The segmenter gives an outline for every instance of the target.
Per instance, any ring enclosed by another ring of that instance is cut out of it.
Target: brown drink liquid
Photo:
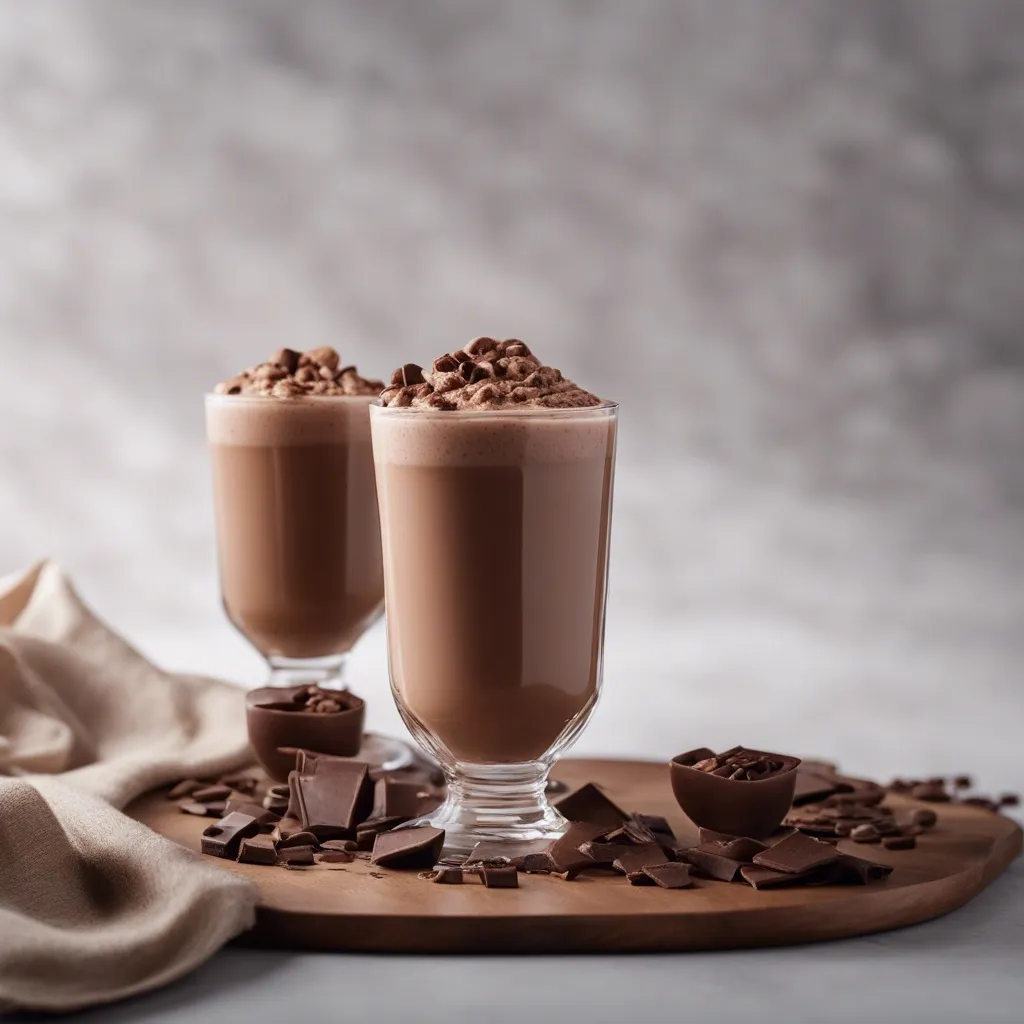
[[[347,652],[379,613],[383,602],[383,580],[368,410],[372,396],[276,398],[229,395],[207,401],[207,430],[211,453],[222,593],[227,615],[264,655],[291,658],[315,658]]]
[[[572,726],[582,728],[587,716],[580,713],[596,700],[600,674],[615,439],[615,418],[604,410],[533,410],[475,413],[410,410],[373,417],[374,451],[381,510],[388,594],[387,617],[391,677],[399,709],[422,740],[438,742],[457,760],[482,765],[540,760]]]

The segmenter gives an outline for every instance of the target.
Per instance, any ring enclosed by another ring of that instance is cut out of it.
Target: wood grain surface
[[[518,890],[490,890],[474,882],[460,886],[430,884],[409,873],[374,868],[366,861],[301,869],[247,865],[211,858],[206,861],[247,877],[261,889],[256,927],[242,941],[268,947],[385,952],[511,952],[666,951],[782,945],[862,935],[920,922],[951,912],[974,897],[1022,852],[1021,828],[1005,817],[964,805],[931,805],[939,812],[938,826],[919,838],[916,850],[894,851],[842,841],[839,848],[895,867],[888,880],[865,887],[823,887],[757,891],[745,885],[697,879],[694,889],[679,890],[632,887],[624,877],[581,877],[571,883],[539,875],[521,875]],[[621,807],[666,816],[681,839],[695,840],[695,829],[674,803],[665,764],[614,760],[565,760],[552,773],[571,785],[597,781]],[[198,852],[202,830],[211,821],[182,814],[159,792],[142,797],[127,812],[179,844]],[[892,795],[890,806],[915,803]]]

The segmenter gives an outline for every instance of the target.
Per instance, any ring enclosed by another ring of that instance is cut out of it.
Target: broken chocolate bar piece
[[[518,874],[515,867],[502,865],[503,866],[483,866],[480,871],[484,885],[488,888],[518,888]]]
[[[650,815],[637,812],[633,814],[632,818],[641,825],[653,832],[660,835],[664,835],[675,838],[675,834],[666,818],[659,815]]]
[[[840,854],[835,863],[828,866],[827,870],[830,876],[830,881],[834,884],[853,884],[862,885],[885,878],[893,871],[892,866],[880,864],[848,854]]]
[[[907,850],[916,848],[916,838],[912,835],[893,835],[882,838],[882,846],[887,849],[892,850]]]
[[[368,817],[372,809],[374,791],[367,765],[336,758],[306,756],[301,768],[289,774],[290,797],[289,814],[299,818],[303,830],[313,832],[318,839],[351,838],[355,833],[356,827]]]
[[[257,835],[260,827],[254,817],[235,812],[226,816],[213,825],[208,826],[202,833],[201,846],[202,853],[212,856],[234,860],[236,858],[241,840]]]
[[[424,877],[436,884],[463,884],[464,880],[463,871],[457,867],[442,867],[424,873],[419,877]]]
[[[770,848],[764,843],[747,837],[738,837],[724,842],[720,841],[713,846],[709,843],[707,848],[712,849],[725,857],[745,863],[752,863],[755,856]]]
[[[658,838],[655,832],[634,818],[629,819],[620,826],[606,834],[604,841],[610,843],[622,843],[640,845],[656,842]]]
[[[625,875],[638,871],[649,865],[665,863],[665,855],[660,845],[656,843],[642,845],[621,847],[618,856],[613,860],[612,865],[614,869]]]
[[[729,882],[734,881],[740,873],[740,869],[744,866],[742,862],[724,856],[705,846],[698,846],[685,852],[684,857],[686,861],[700,873],[714,879]]]
[[[596,840],[580,844],[579,852],[590,860],[589,866],[610,866],[625,851],[632,848],[632,844],[609,843]]]
[[[376,782],[373,812],[374,817],[398,817],[404,820],[420,817],[428,814],[440,804],[439,798],[431,794],[420,781],[406,781],[385,777]]]
[[[607,831],[607,826],[585,822],[576,822],[571,824],[564,834],[551,844],[548,853],[555,873],[566,873],[593,866],[593,861],[587,856],[581,853],[579,848],[583,843],[592,841]]]
[[[271,865],[276,864],[277,856],[274,842],[269,835],[259,834],[243,839],[239,845],[238,862],[245,863]]]
[[[293,865],[297,866],[302,865],[310,865],[314,863],[314,849],[312,845],[301,845],[278,850],[278,863],[286,866]]]
[[[211,803],[221,801],[226,801],[231,794],[231,790],[228,786],[212,785],[208,785],[195,790],[190,794],[191,798],[196,801],[202,803]]]
[[[744,865],[740,872],[743,879],[756,889],[776,887],[800,884],[807,884],[816,877],[821,877],[822,868],[814,868],[799,872],[784,872],[757,865]]]
[[[520,871],[527,873],[537,873],[544,874],[551,873],[554,867],[549,853],[529,853],[515,858],[512,863]]]
[[[353,862],[355,858],[353,853],[344,851],[323,851],[314,853],[314,859],[317,864],[343,864]]]
[[[178,800],[192,795],[197,790],[204,788],[206,784],[197,780],[191,779],[185,779],[173,786],[167,793],[166,798],[170,800]]]
[[[371,864],[399,869],[428,868],[433,867],[442,850],[445,834],[444,830],[427,826],[420,826],[411,828],[382,833],[376,836],[371,858]]]
[[[556,809],[571,822],[584,822],[616,828],[630,817],[613,802],[593,783],[588,783],[564,797],[555,804]]]
[[[246,799],[236,799],[227,800],[225,811],[228,814],[235,812],[246,814],[255,818],[259,825],[268,829],[280,820],[280,815],[269,810]]]
[[[838,858],[838,853],[833,847],[796,831],[778,843],[753,857],[753,864],[789,874],[799,874],[835,862]]]
[[[685,864],[673,862],[645,865],[637,872],[633,872],[627,876],[632,884],[654,884],[666,889],[676,889],[689,887],[693,885],[690,875],[689,867]],[[639,881],[636,876],[646,878],[648,882]]]
[[[317,845],[317,838],[311,831],[299,831],[282,838],[276,843],[279,850],[303,846],[313,846]]]

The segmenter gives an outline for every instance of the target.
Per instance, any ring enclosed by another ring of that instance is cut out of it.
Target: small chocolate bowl
[[[286,782],[290,771],[295,767],[295,748],[340,757],[354,757],[360,751],[365,717],[365,701],[346,691],[330,691],[330,697],[342,705],[341,710],[326,713],[305,710],[297,698],[307,687],[265,687],[248,692],[246,699],[246,709],[249,740],[254,756],[270,777],[279,782]]]
[[[701,827],[730,835],[756,838],[770,835],[779,827],[793,803],[799,758],[745,749],[744,753],[772,759],[781,763],[783,768],[768,774],[762,779],[733,779],[697,769],[692,766],[716,755],[707,748],[699,748],[676,756],[670,762],[671,784],[677,802],[693,823]]]

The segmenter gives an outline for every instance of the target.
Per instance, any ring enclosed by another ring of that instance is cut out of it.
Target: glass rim
[[[598,417],[618,413],[619,403],[603,399],[600,405],[567,408],[528,406],[513,406],[485,409],[441,409],[407,406],[382,406],[378,397],[370,406],[371,415],[402,416],[448,419],[473,419],[503,416],[518,418],[557,418]]]

